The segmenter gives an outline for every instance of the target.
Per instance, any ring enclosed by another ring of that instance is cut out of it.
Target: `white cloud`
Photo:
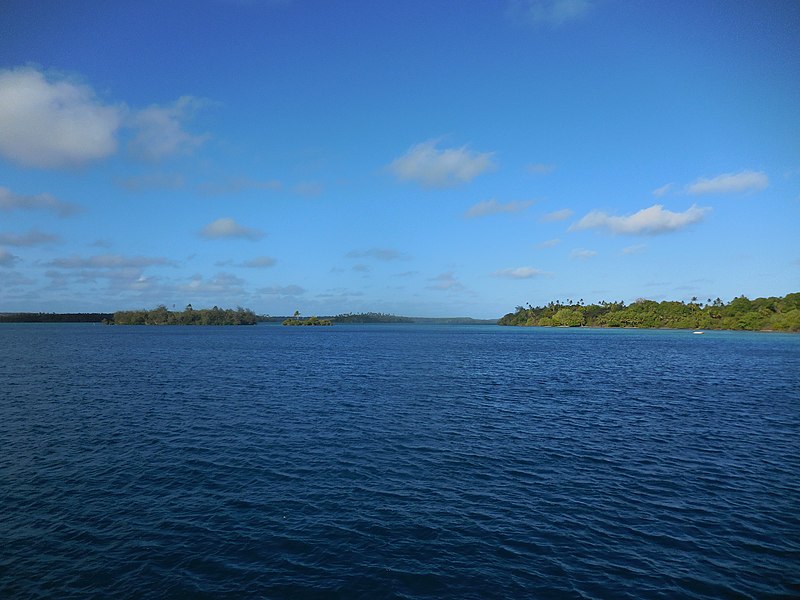
[[[536,268],[530,267],[520,267],[516,268],[509,268],[498,271],[493,274],[494,276],[515,279],[526,279],[543,276],[547,274],[546,272]]]
[[[371,248],[364,250],[352,250],[346,254],[346,258],[371,258],[383,261],[391,261],[406,258],[403,254],[393,249],[385,248]]]
[[[249,268],[266,268],[274,266],[276,262],[274,258],[267,256],[260,256],[247,261],[243,262],[241,266]]]
[[[32,228],[28,233],[20,235],[11,233],[0,233],[0,245],[17,246],[30,246],[55,242],[60,240],[59,236],[51,234],[44,233]]]
[[[117,151],[117,136],[123,128],[131,129],[135,135],[129,144],[131,151],[142,158],[155,161],[170,156],[189,153],[208,139],[209,135],[193,135],[184,130],[184,123],[209,102],[185,95],[168,106],[153,105],[141,110],[131,110],[124,103],[110,104],[98,98],[90,86],[59,76],[47,75],[37,69],[26,67],[0,71],[0,155],[22,166],[44,168],[58,168],[79,166],[108,157]]]
[[[593,6],[588,0],[515,0],[511,3],[509,12],[512,17],[516,19],[524,20],[534,25],[543,25],[558,26],[570,21],[576,20],[586,16]]]
[[[0,211],[9,212],[15,210],[44,210],[51,211],[61,216],[68,216],[80,212],[81,209],[77,205],[64,202],[59,200],[50,194],[46,193],[34,195],[23,195],[17,194],[4,187],[0,187]]]
[[[97,98],[90,87],[61,78],[49,78],[35,69],[27,67],[0,71],[0,155],[25,167],[54,168],[76,166],[107,157],[116,151],[117,145],[115,136],[125,114],[125,106],[105,104]]]
[[[597,251],[579,248],[571,250],[570,256],[577,259],[584,260],[591,258],[597,255]]]
[[[517,213],[523,211],[533,204],[533,201],[512,201],[504,204],[498,203],[495,199],[490,199],[476,204],[466,211],[465,217],[470,218],[478,217],[502,213]]]
[[[709,179],[701,178],[686,187],[686,192],[693,195],[712,194],[741,193],[752,191],[757,191],[766,188],[769,183],[768,177],[765,173],[756,171],[742,171],[738,173],[726,173]]]
[[[566,220],[574,214],[574,211],[570,209],[560,209],[562,210],[555,211],[542,215],[539,220],[542,222],[556,222]]]
[[[669,193],[674,186],[674,183],[668,183],[652,191],[652,195],[658,197],[662,197]]]
[[[466,146],[458,148],[437,149],[437,140],[430,140],[416,145],[409,149],[407,153],[393,161],[389,166],[389,170],[399,179],[405,181],[414,181],[426,187],[448,187],[469,182],[477,176],[494,167],[492,160],[493,153],[478,153],[470,151]]]
[[[131,116],[128,124],[137,131],[129,146],[134,154],[148,161],[158,161],[170,156],[188,154],[208,140],[209,135],[192,135],[184,130],[183,123],[196,113],[198,109],[204,106],[208,102],[189,96],[182,96],[170,106],[153,105],[138,111]]]
[[[239,225],[233,218],[220,218],[205,226],[200,232],[200,236],[210,239],[241,238],[255,241],[264,237],[265,233],[259,230]]]
[[[569,227],[570,232],[587,229],[605,229],[615,234],[637,235],[642,234],[652,235],[677,231],[693,223],[701,221],[710,210],[710,208],[703,208],[693,205],[684,212],[677,213],[664,209],[662,205],[656,204],[630,215],[624,216],[612,216],[600,211],[592,211]]]
[[[12,266],[15,262],[19,260],[18,256],[14,255],[3,249],[0,249],[0,266],[4,267],[8,267]]]

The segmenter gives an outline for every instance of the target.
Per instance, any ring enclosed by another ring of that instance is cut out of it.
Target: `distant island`
[[[299,311],[296,311],[293,317],[287,318],[281,323],[285,326],[332,326],[333,322],[328,319],[321,319],[315,316],[304,319],[300,319]]]
[[[171,311],[161,304],[154,309],[146,310],[118,311],[114,313],[55,313],[33,312],[12,312],[0,313],[0,323],[97,323],[127,325],[251,325],[259,322],[272,323],[284,323],[289,326],[309,325],[352,324],[416,324],[493,325],[497,324],[497,319],[476,319],[469,317],[407,317],[375,312],[357,313],[345,313],[333,316],[299,318],[299,312],[292,317],[282,316],[257,315],[248,309],[224,310],[215,306],[211,309],[194,309],[189,304],[184,311]]]
[[[0,323],[99,323],[113,319],[113,313],[76,313],[10,312],[8,313],[0,313]]]
[[[170,311],[162,305],[150,310],[117,311],[103,323],[114,325],[254,325],[258,322],[258,318],[252,310],[239,307],[235,309],[221,309],[216,306],[210,309],[194,309],[190,303],[184,311]]]
[[[318,317],[321,321],[329,321],[333,324],[449,324],[472,325],[497,325],[497,319],[476,319],[469,317],[410,317],[374,312],[365,313],[344,313],[330,316]],[[288,325],[305,323],[294,323],[300,316],[297,314],[292,317],[276,316],[259,316],[259,321],[275,323],[282,323]]]
[[[628,305],[623,302],[612,302],[602,301],[596,304],[585,305],[583,301],[551,302],[544,306],[517,306],[515,312],[506,314],[497,324],[509,326],[594,327],[666,328],[683,329],[773,331],[800,332],[800,293],[792,293],[782,297],[759,298],[751,300],[743,296],[737,297],[727,304],[718,298],[712,301],[710,297],[705,304],[698,302],[696,297],[689,302],[667,301],[657,302],[652,300],[640,299]]]

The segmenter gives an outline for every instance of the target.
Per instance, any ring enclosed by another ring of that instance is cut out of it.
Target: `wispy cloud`
[[[542,215],[539,219],[540,222],[556,222],[566,220],[574,214],[574,211],[570,209],[563,209],[551,212]]]
[[[0,249],[0,267],[9,267],[19,260],[19,257],[3,249]]]
[[[183,188],[185,184],[185,180],[182,175],[175,173],[152,173],[142,175],[126,177],[118,177],[114,179],[115,185],[129,191],[136,192],[157,189],[175,190]]]
[[[300,182],[292,188],[293,193],[300,196],[311,197],[315,197],[321,195],[325,189],[319,182]]]
[[[542,242],[538,244],[538,247],[543,248],[550,248],[555,246],[561,243],[561,239],[551,239]]]
[[[256,241],[265,237],[265,233],[257,229],[243,226],[239,224],[232,218],[225,217],[218,219],[207,225],[200,231],[200,236],[209,239],[244,239]]]
[[[0,155],[24,167],[55,168],[77,166],[110,156],[117,150],[116,133],[126,113],[125,106],[107,104],[98,99],[91,87],[60,77],[49,77],[34,68],[23,68],[0,71]]]
[[[464,289],[463,285],[455,276],[453,272],[446,272],[429,279],[432,283],[428,287],[428,289],[443,291],[459,291]]]
[[[629,255],[642,254],[646,249],[646,244],[638,244],[636,245],[628,246],[622,249],[622,254]]]
[[[515,279],[529,279],[549,274],[544,271],[539,269],[527,266],[524,267],[510,268],[500,270],[493,273],[494,276],[499,277]]]
[[[590,12],[592,5],[588,0],[512,0],[509,9],[509,15],[516,20],[521,20],[536,26],[542,25],[553,26],[559,26],[571,21],[583,18]]]
[[[273,266],[277,263],[274,258],[267,256],[259,256],[241,263],[242,267],[259,269],[268,268]]]
[[[597,251],[593,250],[585,249],[581,248],[577,248],[572,250],[570,254],[571,258],[582,260],[586,260],[593,257],[597,255]]]
[[[252,190],[277,191],[282,189],[283,185],[279,180],[258,180],[245,177],[237,177],[221,182],[210,182],[202,183],[197,186],[197,191],[203,194],[212,196],[229,194]]]
[[[224,272],[220,272],[207,279],[201,274],[196,274],[191,277],[187,283],[178,285],[178,290],[200,296],[201,297],[207,296],[220,297],[242,296],[246,282],[242,279],[230,273]]]
[[[31,246],[56,242],[60,241],[60,237],[56,235],[44,233],[32,228],[27,234],[0,233],[0,245],[15,246]]]
[[[0,187],[0,211],[9,212],[15,210],[43,210],[53,212],[63,217],[75,214],[81,211],[81,208],[77,205],[61,201],[50,194],[46,193],[31,195],[25,195],[17,194],[4,187]]]
[[[658,197],[662,197],[669,193],[673,189],[674,185],[673,183],[668,183],[652,191],[652,195]]]
[[[184,123],[189,119],[201,108],[207,105],[207,101],[189,96],[183,96],[169,106],[152,105],[132,114],[129,121],[136,134],[128,146],[135,155],[149,161],[158,161],[167,157],[190,153],[210,138],[207,134],[195,135],[188,133],[184,128]]]
[[[502,213],[518,213],[524,211],[533,204],[533,201],[512,201],[504,204],[498,203],[495,199],[485,200],[474,205],[467,210],[464,216],[468,218],[472,218]]]
[[[738,173],[730,173],[722,174],[712,178],[701,178],[686,187],[686,192],[692,195],[741,193],[761,190],[765,188],[769,185],[769,178],[764,172],[756,171],[742,171]]]
[[[149,267],[174,264],[163,257],[127,256],[116,254],[104,254],[86,257],[76,256],[54,259],[44,264],[52,268],[44,273],[50,280],[50,288],[67,288],[73,281],[82,286],[100,281],[106,282],[110,291],[144,291],[154,288],[156,279],[144,276],[144,270]]]
[[[87,257],[72,256],[72,257],[54,259],[47,264],[54,267],[68,269],[83,269],[88,268],[107,269],[130,268],[140,268],[157,265],[167,265],[172,263],[164,257],[126,256],[115,254],[103,254]]]
[[[393,249],[385,248],[370,248],[365,250],[352,250],[346,254],[347,258],[357,259],[364,258],[370,258],[383,261],[392,261],[407,258],[405,255]]]
[[[299,285],[289,285],[287,286],[270,286],[258,289],[259,294],[274,296],[298,296],[303,294],[307,291]]]
[[[526,172],[530,174],[540,175],[552,173],[556,169],[555,165],[542,163],[534,163],[526,166]]]
[[[402,156],[394,160],[388,168],[399,180],[416,182],[426,187],[448,187],[466,183],[495,166],[492,161],[493,153],[477,153],[470,150],[465,146],[455,148],[437,149],[437,140],[429,140],[412,147]]]
[[[591,229],[605,229],[615,234],[632,235],[653,235],[678,231],[691,224],[701,221],[711,209],[703,208],[693,205],[684,212],[674,212],[664,209],[662,205],[656,204],[630,215],[624,216],[612,216],[600,211],[592,211],[568,228],[572,231]]]

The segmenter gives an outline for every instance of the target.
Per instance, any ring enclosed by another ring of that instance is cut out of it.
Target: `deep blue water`
[[[800,597],[800,336],[756,333],[561,329],[436,326],[336,326],[332,328],[234,327],[108,327],[96,325],[0,325],[0,598],[753,598]]]

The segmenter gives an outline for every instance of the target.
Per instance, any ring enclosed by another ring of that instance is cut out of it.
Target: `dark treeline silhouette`
[[[556,301],[541,307],[517,306],[515,312],[506,314],[499,321],[499,325],[534,326],[668,328],[687,329],[800,331],[800,293],[794,293],[781,297],[758,298],[753,300],[740,296],[727,303],[718,298],[704,304],[693,298],[690,302],[666,301],[658,302],[641,298],[626,306],[624,302],[602,302],[587,305],[581,300],[568,300],[564,303]]]
[[[360,324],[371,323],[412,323],[413,319],[406,317],[374,312],[354,314],[352,313],[340,314],[331,318],[337,323],[356,323]]]
[[[110,313],[2,313],[0,316],[0,323],[98,323],[109,320],[113,315]]]

